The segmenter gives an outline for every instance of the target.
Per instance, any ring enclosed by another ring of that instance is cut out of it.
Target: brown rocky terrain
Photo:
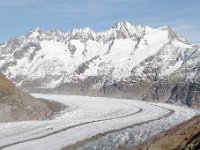
[[[200,148],[200,116],[196,116],[189,120],[172,128],[153,137],[144,142],[143,144],[137,147],[129,149],[130,150],[199,150]]]
[[[0,74],[0,122],[18,121],[31,120],[39,120],[44,119],[52,115],[54,111],[59,108],[58,105],[53,104],[49,102],[36,99],[27,93],[20,91],[16,88],[14,84],[12,84],[9,80],[8,81],[4,75]]]

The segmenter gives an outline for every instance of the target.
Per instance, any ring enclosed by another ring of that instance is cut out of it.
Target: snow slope
[[[131,134],[135,135],[134,143],[139,143],[143,140],[139,139],[141,133],[149,137],[159,131],[161,131],[171,127],[200,113],[196,110],[190,109],[184,107],[172,106],[165,104],[160,104],[150,103],[134,100],[127,100],[119,99],[119,100],[108,98],[99,97],[77,96],[41,94],[32,94],[35,96],[60,102],[68,106],[66,110],[64,110],[54,118],[52,120],[40,121],[30,121],[10,123],[4,123],[0,124],[0,148],[9,149],[46,149],[53,150],[60,149],[64,147],[72,145],[79,141],[87,139],[100,133],[109,133],[109,131],[115,130],[119,132],[113,132],[112,136],[122,140],[109,140],[110,144],[107,147],[115,145],[115,149],[123,139],[123,132],[128,126]],[[150,134],[146,134],[145,130],[147,130],[149,125],[151,125],[151,130],[156,131]],[[102,144],[96,144],[101,147],[102,145],[109,142],[104,139]],[[94,150],[95,144],[90,144]],[[137,128],[141,128],[140,130],[134,131]],[[83,145],[80,147],[84,148]],[[88,148],[86,144],[86,149]]]

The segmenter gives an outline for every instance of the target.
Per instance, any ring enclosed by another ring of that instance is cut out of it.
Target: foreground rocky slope
[[[6,79],[4,75],[0,74],[0,122],[16,121],[27,120],[33,120],[44,119],[52,114],[54,109],[51,103],[40,101],[34,98],[28,94],[20,91],[15,88],[14,84],[13,84],[8,80]]]
[[[175,127],[157,135],[156,136],[149,139],[142,145],[138,147],[129,150],[199,150],[200,148],[200,116],[197,116]]]
[[[65,32],[58,30],[43,32],[38,28],[29,32],[24,36],[16,37],[0,45],[0,70],[19,86],[33,92],[59,93],[88,95],[107,96],[129,98],[135,98],[145,100],[162,101],[170,103],[177,103],[186,105],[192,107],[199,107],[200,101],[200,58],[200,46],[191,44],[185,39],[177,34],[169,27],[164,27],[155,29],[145,26],[135,25],[125,22],[121,22],[112,26],[108,31],[102,32],[95,32],[89,28],[75,29],[69,32]]]

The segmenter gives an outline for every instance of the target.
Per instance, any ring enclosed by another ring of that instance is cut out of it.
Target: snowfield
[[[137,145],[139,144],[149,137],[161,131],[165,130],[190,118],[200,113],[199,111],[183,107],[174,106],[166,104],[142,102],[144,101],[118,99],[99,97],[77,96],[41,94],[32,94],[36,97],[52,100],[63,103],[67,106],[65,110],[62,111],[51,120],[39,121],[29,121],[10,123],[0,123],[0,149],[32,150],[33,149],[42,150],[46,149],[51,150],[63,149],[116,149],[120,147]]]

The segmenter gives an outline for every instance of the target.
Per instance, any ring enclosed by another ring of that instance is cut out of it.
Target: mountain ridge
[[[29,32],[24,36],[17,37],[12,39],[0,46],[0,71],[7,75],[9,79],[15,82],[19,87],[27,89],[32,92],[40,92],[74,94],[102,96],[111,96],[127,98],[136,98],[144,100],[159,101],[171,103],[178,103],[185,104],[189,106],[198,106],[200,99],[199,79],[200,63],[199,59],[200,53],[200,49],[199,45],[190,44],[186,39],[178,35],[171,28],[166,26],[154,29],[148,26],[132,25],[127,22],[120,22],[115,24],[108,30],[104,32],[95,32],[89,28],[74,29],[68,32],[57,30],[43,32],[38,28]]]

